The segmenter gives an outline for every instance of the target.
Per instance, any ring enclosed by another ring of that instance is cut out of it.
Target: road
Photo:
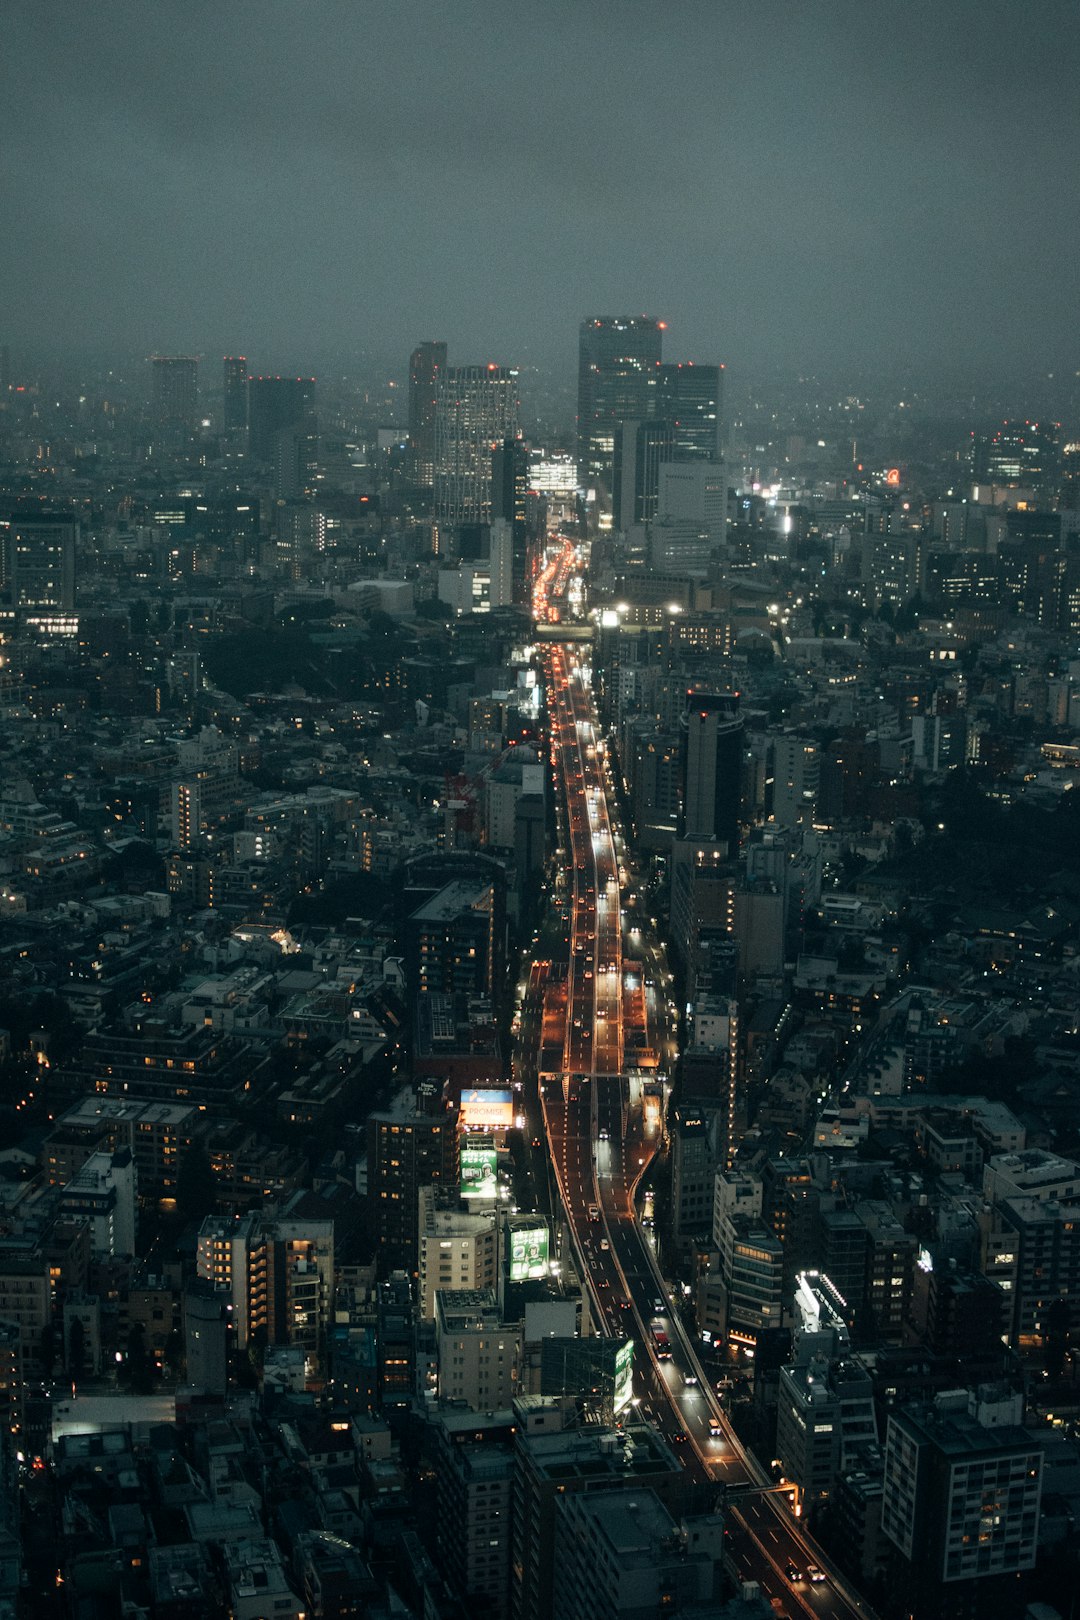
[[[635,1339],[634,1399],[641,1412],[666,1435],[692,1478],[724,1489],[740,1573],[759,1582],[781,1611],[844,1620],[872,1620],[871,1610],[847,1586],[805,1534],[764,1470],[746,1453],[725,1416],[666,1290],[649,1233],[640,1224],[635,1197],[641,1177],[660,1144],[655,1112],[651,1130],[641,1097],[657,1064],[659,1035],[650,1025],[663,1023],[664,986],[654,985],[656,1017],[650,1015],[646,981],[649,951],[641,962],[624,955],[621,880],[604,764],[584,647],[549,643],[543,652],[552,763],[565,814],[566,840],[562,853],[570,936],[565,984],[551,984],[542,1019],[539,1096],[550,1158],[594,1324],[602,1334]],[[539,623],[552,623],[550,592],[564,593],[573,561],[573,545],[564,539],[552,553],[538,577],[533,607]],[[829,1574],[814,1584],[804,1577],[810,1565]]]

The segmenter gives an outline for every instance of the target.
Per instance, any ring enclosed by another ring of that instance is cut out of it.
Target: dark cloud
[[[25,348],[241,348],[270,364],[322,363],[335,353],[401,356],[418,335],[445,335],[458,359],[535,357],[571,366],[577,321],[583,313],[648,309],[670,320],[672,353],[722,357],[738,367],[839,364],[977,374],[1076,365],[1080,46],[1074,1],[750,0],[649,0],[542,0],[530,7],[416,0],[8,0],[0,114],[6,338]]]

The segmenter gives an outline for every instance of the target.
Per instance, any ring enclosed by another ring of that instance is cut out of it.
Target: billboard
[[[633,1392],[633,1367],[634,1341],[629,1339],[622,1342],[618,1347],[615,1359],[613,1408],[617,1414],[631,1403]]]
[[[548,1269],[549,1245],[548,1231],[545,1224],[512,1229],[508,1233],[510,1249],[509,1277],[511,1281],[518,1282],[544,1276]]]
[[[464,1199],[494,1199],[497,1195],[497,1153],[493,1147],[470,1147],[462,1145],[460,1156],[460,1192]]]
[[[471,1127],[510,1129],[514,1124],[513,1093],[508,1089],[484,1088],[463,1088],[461,1095],[461,1117],[463,1125]]]

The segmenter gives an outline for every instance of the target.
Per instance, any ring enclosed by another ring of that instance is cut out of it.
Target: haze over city
[[[0,1620],[1059,1620],[1075,1620],[1080,1568],[1080,350],[1076,317],[1080,56],[1075,3],[547,0],[525,7],[428,0],[9,0],[0,29],[3,299],[0,303]]]
[[[570,370],[574,320],[592,309],[650,310],[665,317],[681,353],[715,353],[742,377],[782,370],[847,371],[996,387],[1077,368],[1074,266],[1080,257],[1080,215],[1075,207],[1080,42],[1073,5],[1039,0],[1022,13],[1011,3],[835,3],[547,4],[495,14],[488,5],[196,0],[183,7],[16,0],[6,8],[3,107],[6,332],[35,355],[257,352],[272,369],[326,369],[362,353],[393,374],[417,332],[445,334],[458,354]]]

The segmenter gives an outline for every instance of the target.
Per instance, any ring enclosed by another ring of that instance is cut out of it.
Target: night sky
[[[577,322],[586,313],[646,312],[668,319],[670,358],[721,359],[745,371],[850,367],[898,376],[997,378],[1080,368],[1080,116],[1080,9],[1074,0],[805,0],[702,0],[541,0],[535,5],[400,0],[6,0],[2,25],[3,339],[21,353],[243,352],[266,367],[314,367],[363,354],[398,370],[416,339],[447,338],[453,360],[534,363],[574,372]]]

